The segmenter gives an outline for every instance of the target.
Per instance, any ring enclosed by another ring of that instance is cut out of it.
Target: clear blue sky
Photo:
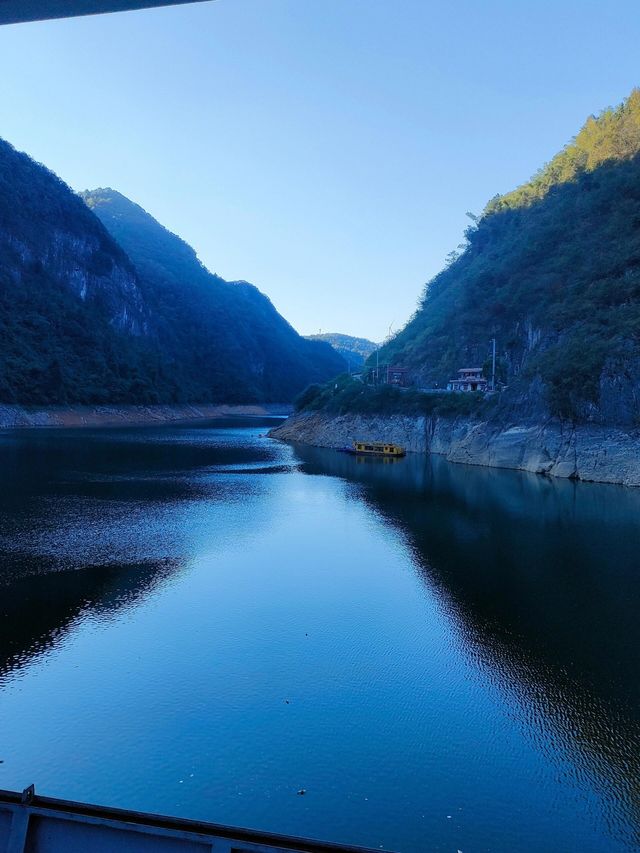
[[[462,0],[219,0],[187,6],[0,28],[0,135],[53,169],[76,190],[110,185],[132,198],[195,247],[206,266],[229,279],[245,278],[259,286],[300,332],[339,331],[379,339],[402,326],[414,309],[424,282],[440,269],[446,254],[461,241],[467,210],[479,213],[489,198],[524,181],[576,132],[588,114],[620,101],[640,79],[640,4],[635,0]]]

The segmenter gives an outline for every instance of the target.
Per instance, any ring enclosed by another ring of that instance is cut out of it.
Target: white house
[[[482,368],[463,368],[458,371],[458,378],[449,380],[446,389],[450,391],[466,392],[487,391],[488,381],[482,374]]]

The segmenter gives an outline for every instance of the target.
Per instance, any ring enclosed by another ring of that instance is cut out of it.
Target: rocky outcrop
[[[490,422],[463,418],[346,415],[333,417],[320,413],[302,413],[294,416],[272,430],[268,435],[279,440],[336,448],[351,444],[355,439],[386,440],[403,445],[410,452],[439,454],[456,463],[523,470],[545,475],[590,481],[640,486],[640,430],[627,430],[593,424],[572,426],[553,419],[543,424],[521,424],[499,425]]]
[[[49,242],[45,243],[42,239],[29,245],[19,240],[12,234],[0,228],[0,256],[3,260],[3,273],[15,288],[21,287],[25,276],[38,274],[45,270],[49,281],[68,289],[84,302],[91,299],[100,299],[110,323],[118,330],[133,335],[145,334],[148,326],[148,315],[133,267],[118,249],[109,254],[100,243],[100,236],[91,233],[81,236],[59,230],[51,231]]]
[[[295,442],[316,446],[340,448],[351,444],[356,440],[385,440],[404,446],[409,452],[422,453],[430,452],[430,444],[427,419],[407,416],[377,416],[347,415],[332,417],[321,413],[295,414],[270,432],[270,436],[284,441]]]
[[[29,280],[38,280],[45,295],[52,286],[67,289],[83,302],[98,301],[110,324],[119,331],[134,335],[143,335],[147,332],[148,316],[135,269],[129,259],[79,197],[55,175],[0,139],[0,282],[6,287],[21,289]]]

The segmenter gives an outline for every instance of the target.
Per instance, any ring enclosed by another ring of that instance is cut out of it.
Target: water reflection
[[[436,593],[463,640],[467,653],[518,709],[520,721],[539,749],[558,762],[566,784],[582,784],[584,775],[606,803],[610,827],[627,845],[640,845],[640,622],[636,613],[640,596],[640,490],[577,483],[521,473],[452,465],[437,457],[408,457],[393,466],[359,465],[347,456],[315,448],[295,447],[306,473],[337,476],[363,484],[363,496],[373,511],[408,535],[425,584]]]
[[[46,573],[46,567],[40,564],[38,575],[0,583],[0,686],[6,676],[12,677],[19,669],[55,648],[79,620],[87,615],[104,619],[135,606],[147,595],[151,594],[177,567],[168,563],[138,564],[93,567],[87,566],[83,570]]]
[[[0,489],[0,584],[28,575],[100,565],[126,565],[143,562],[188,559],[206,536],[206,516],[197,516],[197,508],[211,507],[211,503],[235,505],[251,490],[249,486],[221,474],[257,469],[263,473],[273,464],[274,448],[270,442],[246,443],[237,440],[237,431],[244,427],[239,418],[225,435],[225,421],[214,422],[219,431],[214,442],[208,424],[193,429],[119,429],[76,432],[11,433],[3,436],[0,448],[0,478],[12,488]]]
[[[199,501],[210,508],[211,502],[234,502],[242,497],[242,485],[222,482],[215,474],[284,471],[285,466],[261,464],[273,459],[273,448],[266,442],[262,447],[238,442],[232,432],[226,441],[219,436],[212,443],[210,425],[205,423],[192,430],[115,429],[103,430],[5,433],[0,443],[0,476],[7,487],[0,489],[0,679],[55,648],[83,617],[103,620],[139,604],[179,571],[194,550],[193,506]],[[176,509],[181,506],[190,514],[189,525]],[[237,430],[247,425],[239,418],[231,422]],[[225,426],[225,421],[215,420],[215,427]]]
[[[0,781],[12,788],[34,780],[50,794],[422,853],[427,837],[433,849],[539,853],[553,848],[608,853],[637,847],[639,713],[636,553],[640,491],[553,481],[516,473],[466,468],[414,457],[388,463],[272,442],[262,436],[265,427],[217,424],[207,427],[6,435],[0,442],[0,664]]]

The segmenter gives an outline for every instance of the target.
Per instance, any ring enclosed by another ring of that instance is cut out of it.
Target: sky
[[[400,329],[414,311],[425,283],[442,268],[446,255],[461,242],[469,211],[478,215],[491,197],[525,181],[576,133],[588,115],[621,101],[640,80],[640,4],[635,0],[448,0],[213,0],[192,5],[0,27],[0,136],[55,171],[76,190],[110,186],[130,197],[193,246],[208,268],[230,280],[245,279],[257,285],[300,333],[341,332],[381,340]]]

